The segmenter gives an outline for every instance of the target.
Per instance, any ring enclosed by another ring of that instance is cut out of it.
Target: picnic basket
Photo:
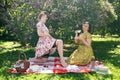
[[[14,66],[18,73],[21,73],[26,72],[26,71],[29,67],[30,66],[30,62],[28,61],[25,53],[20,53],[19,52],[18,59],[18,60]],[[24,60],[21,60],[21,55],[23,54],[24,56]]]

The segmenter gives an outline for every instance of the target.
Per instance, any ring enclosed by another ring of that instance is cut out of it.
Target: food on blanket
[[[24,60],[19,60],[15,63],[17,64],[21,64],[23,61]]]
[[[14,66],[14,68],[15,68],[19,67],[24,68],[23,64],[23,60],[18,60]]]
[[[31,66],[29,67],[31,68],[29,68],[31,72],[40,72],[44,70],[47,70],[48,68],[49,67],[45,65],[45,66],[33,65]]]
[[[95,70],[101,72],[108,72],[108,67],[101,65],[99,66],[95,66]]]
[[[65,68],[68,70],[78,70],[79,69],[78,66],[74,65],[69,65]]]
[[[42,66],[36,65],[32,65],[34,66],[30,66],[30,71],[33,72],[38,72],[44,69],[44,67]]]
[[[7,71],[10,73],[17,73],[16,69],[14,68]]]

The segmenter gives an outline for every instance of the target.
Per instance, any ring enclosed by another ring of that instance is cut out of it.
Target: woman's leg
[[[49,59],[47,58],[36,58],[38,59],[34,58],[30,58],[29,61],[34,62],[41,62],[42,63],[47,61]]]
[[[61,63],[65,68],[67,66],[67,62],[66,64],[64,57],[63,56],[63,41],[59,39],[57,41],[56,39],[56,44],[57,48],[60,58]]]
[[[48,51],[45,53],[46,54],[41,57],[35,58],[30,58],[29,61],[36,62],[46,62],[48,59],[49,55],[49,51]]]

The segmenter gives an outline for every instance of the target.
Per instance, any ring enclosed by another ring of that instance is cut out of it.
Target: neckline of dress
[[[88,32],[84,32],[84,34],[90,33]]]
[[[43,26],[47,26],[42,22],[40,20],[39,24],[40,22]]]

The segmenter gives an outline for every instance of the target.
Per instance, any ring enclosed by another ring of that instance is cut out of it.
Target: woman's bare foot
[[[64,59],[61,59],[60,61],[63,67],[67,67],[67,64]]]
[[[92,61],[91,63],[90,70],[94,71],[95,63],[95,61]]]

